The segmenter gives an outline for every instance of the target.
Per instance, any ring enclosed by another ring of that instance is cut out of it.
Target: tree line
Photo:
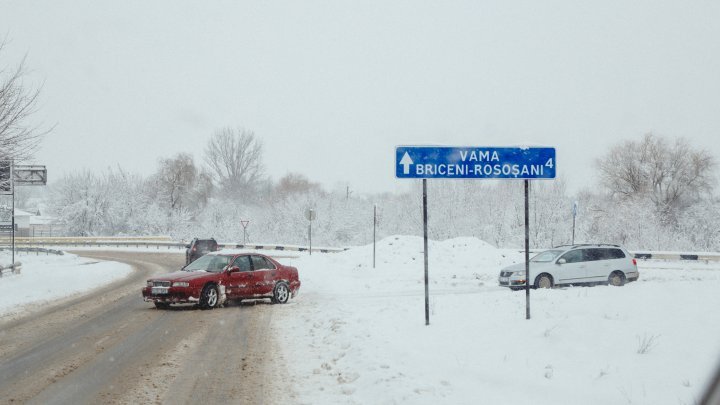
[[[347,194],[345,190],[328,190],[299,173],[290,173],[277,181],[270,180],[264,171],[262,143],[251,130],[224,128],[214,133],[208,141],[201,164],[185,153],[159,160],[156,172],[145,178],[117,169],[98,174],[87,172],[66,176],[52,187],[50,206],[70,235],[111,235],[166,234],[175,238],[212,237],[228,241],[242,241],[241,220],[251,220],[248,232],[251,242],[307,245],[308,223],[304,213],[310,207],[319,214],[313,225],[313,240],[316,245],[342,246],[372,243],[373,206],[378,205],[378,237],[400,234],[422,235],[420,181],[408,192],[370,195]],[[575,235],[575,242],[621,243],[632,249],[695,250],[720,250],[720,220],[716,217],[720,203],[714,193],[716,162],[705,150],[693,148],[683,139],[671,140],[650,134],[639,140],[620,143],[596,161],[601,185],[570,196],[563,179],[531,182],[530,203],[530,227],[532,248],[543,248],[570,243],[572,238],[572,207],[576,200],[579,205]],[[431,238],[439,240],[472,235],[498,247],[522,247],[524,237],[524,202],[521,182],[429,181],[429,230]]]
[[[96,173],[87,170],[64,175],[38,201],[62,225],[63,233],[72,236],[154,235],[163,234],[180,239],[211,236],[228,241],[242,240],[241,220],[251,220],[248,230],[251,241],[305,245],[308,239],[305,211],[312,208],[319,214],[313,225],[315,244],[338,246],[365,244],[372,242],[373,206],[378,206],[378,237],[400,234],[422,235],[420,181],[410,191],[372,195],[351,195],[343,190],[330,191],[299,173],[289,173],[275,182],[267,176],[264,166],[262,141],[249,129],[226,127],[211,133],[199,163],[188,152],[160,158],[155,172],[145,177],[119,167]],[[595,163],[599,176],[598,187],[583,190],[571,197],[563,180],[531,182],[530,212],[531,247],[540,248],[570,243],[572,236],[572,204],[579,202],[575,242],[619,243],[635,249],[698,250],[720,251],[720,201],[716,194],[717,159],[701,148],[695,148],[682,138],[674,139],[648,134],[638,140],[631,140],[615,145]],[[499,247],[522,247],[524,236],[524,209],[521,182],[430,181],[429,230],[431,239],[473,236]],[[25,86],[25,61],[15,66],[0,65],[0,160],[29,160],[50,129],[31,124],[29,119],[36,110],[40,90]],[[29,191],[19,191],[20,206],[29,202]],[[0,41],[0,57],[5,44]]]

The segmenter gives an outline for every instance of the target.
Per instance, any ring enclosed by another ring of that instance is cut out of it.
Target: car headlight
[[[188,287],[189,285],[189,283],[187,282],[174,282],[173,285],[173,287]]]
[[[526,272],[524,271],[520,271],[522,272],[515,272],[514,271],[513,276],[524,278],[526,276]]]
[[[147,287],[152,287],[153,285],[153,281],[151,280],[147,280]]]

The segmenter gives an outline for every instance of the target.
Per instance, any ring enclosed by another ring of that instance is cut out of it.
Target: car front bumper
[[[505,287],[509,287],[513,288],[518,287],[524,287],[526,283],[526,282],[525,278],[522,278],[510,276],[511,277],[500,277],[498,278],[498,282],[499,286]]]
[[[184,287],[168,287],[166,293],[153,293],[152,287],[144,287],[142,290],[142,294],[144,301],[149,302],[178,303],[195,303],[199,302],[200,293],[190,288]]]

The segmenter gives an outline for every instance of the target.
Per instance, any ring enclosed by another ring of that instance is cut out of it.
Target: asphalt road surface
[[[140,291],[149,275],[172,271],[181,267],[185,256],[178,254],[111,252],[76,252],[85,257],[124,262],[133,266],[134,272],[127,278],[82,296],[34,308],[25,316],[0,322],[0,404],[33,404],[166,403],[171,404],[194,403],[217,404],[233,403],[272,404],[294,397],[282,381],[288,380],[280,366],[286,361],[277,351],[271,319],[274,307],[261,301],[211,310],[200,310],[192,306],[179,306],[166,310],[157,310],[152,303],[143,302]]]

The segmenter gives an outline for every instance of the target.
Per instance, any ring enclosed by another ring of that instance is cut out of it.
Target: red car
[[[212,309],[231,300],[239,301],[243,299],[270,298],[273,303],[286,303],[291,296],[295,297],[301,285],[296,267],[282,265],[270,257],[261,254],[226,251],[219,251],[210,253],[197,259],[179,271],[150,278],[141,292],[145,301],[153,301],[158,309],[164,309],[175,303],[197,303],[201,309]]]

